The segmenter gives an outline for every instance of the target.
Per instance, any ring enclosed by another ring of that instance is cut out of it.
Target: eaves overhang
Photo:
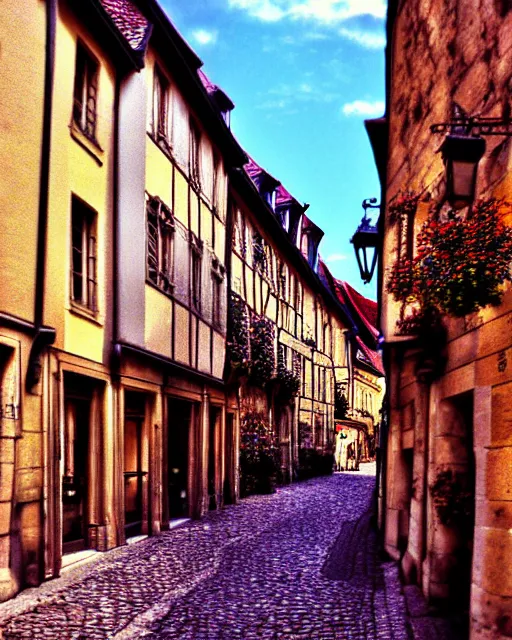
[[[383,116],[382,118],[370,119],[364,121],[365,128],[371,145],[378,174],[381,188],[385,188],[385,181],[388,152],[388,146],[389,126],[387,117]]]
[[[69,0],[69,6],[82,23],[97,37],[100,43],[110,55],[117,68],[123,71],[139,71],[145,66],[145,50],[133,50],[128,42],[121,33],[102,4],[99,0]],[[152,28],[148,28],[148,38]]]

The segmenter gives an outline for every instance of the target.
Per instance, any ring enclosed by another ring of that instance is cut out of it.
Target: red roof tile
[[[346,282],[334,279],[337,295],[352,310],[357,314],[376,341],[378,339],[379,333],[377,326],[378,322],[377,313],[377,303],[363,296],[353,288]]]
[[[356,336],[356,341],[358,348],[361,352],[362,356],[362,361],[365,362],[365,361],[372,366],[375,370],[384,375],[384,368],[381,354],[377,351],[371,349],[367,347],[359,336]]]
[[[122,35],[134,51],[141,51],[144,47],[146,38],[150,27],[150,23],[134,3],[130,0],[100,0],[104,8]]]

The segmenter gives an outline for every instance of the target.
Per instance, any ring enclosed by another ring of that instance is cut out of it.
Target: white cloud
[[[318,41],[322,41],[328,39],[329,36],[324,33],[320,32],[310,32],[305,35],[306,40]]]
[[[344,37],[368,49],[382,49],[385,47],[386,41],[384,34],[368,32],[357,30],[353,30],[342,28],[339,33]]]
[[[383,114],[385,107],[384,101],[376,101],[370,102],[362,100],[356,100],[352,102],[344,104],[341,110],[344,115],[349,116],[355,115],[356,116],[378,116]]]
[[[288,17],[327,25],[336,25],[350,18],[365,15],[370,15],[376,18],[384,18],[386,14],[386,0],[228,0],[228,5],[232,8],[244,10],[252,17],[265,21],[278,21]]]
[[[192,37],[196,42],[197,44],[202,45],[212,45],[216,43],[218,35],[218,31],[212,31],[204,29],[197,29],[192,32]]]
[[[347,256],[343,254],[335,253],[328,256],[325,260],[325,262],[330,263],[335,262],[342,261],[347,259]]]
[[[299,88],[302,93],[306,93],[307,94],[312,93],[313,89],[311,85],[307,83],[302,83]]]

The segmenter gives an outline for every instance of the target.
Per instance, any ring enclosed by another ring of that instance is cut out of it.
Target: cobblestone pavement
[[[4,640],[29,639],[101,639],[122,640],[143,639],[215,640],[286,639],[299,638],[315,640],[406,639],[405,606],[394,564],[381,565],[377,562],[375,537],[369,525],[369,507],[375,478],[364,471],[360,473],[344,473],[288,486],[269,496],[255,496],[154,538],[107,553],[91,567],[68,577],[66,583],[48,583],[21,605],[24,595],[0,607],[0,627]]]

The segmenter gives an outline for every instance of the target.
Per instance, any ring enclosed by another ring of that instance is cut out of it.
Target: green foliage
[[[346,419],[348,414],[349,404],[347,398],[340,385],[337,382],[335,389],[335,419]]]
[[[241,425],[240,456],[240,485],[241,495],[249,495],[255,493],[272,493],[275,487],[276,475],[279,468],[280,458],[280,452],[276,436],[271,429],[268,421],[263,414],[255,411],[248,411],[242,414]]]
[[[301,381],[299,375],[293,371],[287,368],[284,359],[284,353],[282,347],[279,350],[277,369],[275,380],[279,385],[279,396],[284,400],[288,400],[295,396],[299,393]]]
[[[258,386],[264,386],[272,377],[275,365],[274,345],[275,337],[275,324],[268,318],[254,314],[252,319],[250,331],[251,359],[251,370],[250,368],[251,381]]]
[[[231,332],[230,339],[227,344],[229,357],[232,367],[239,369],[241,373],[245,373],[248,369],[249,365],[249,318],[247,306],[240,296],[232,292],[230,301],[231,309]]]

